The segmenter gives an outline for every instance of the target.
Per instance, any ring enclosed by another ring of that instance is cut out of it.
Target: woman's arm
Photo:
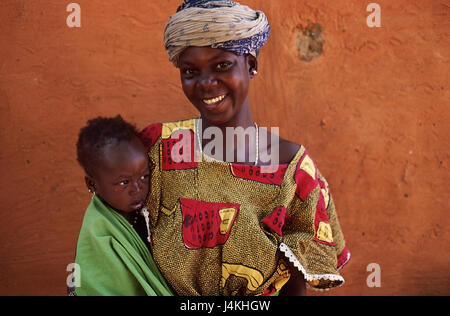
[[[285,286],[281,289],[280,294],[280,296],[306,296],[306,283],[303,274],[294,266],[289,262],[288,265],[289,269],[291,273],[291,277]]]

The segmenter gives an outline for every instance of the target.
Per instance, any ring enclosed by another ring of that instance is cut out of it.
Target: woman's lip
[[[208,104],[202,101],[204,107],[207,111],[212,112],[222,112],[224,108],[224,106],[223,106],[228,97],[228,95],[222,95],[224,96],[222,100],[219,101],[212,104]]]
[[[203,98],[202,100],[205,104],[209,105],[213,105],[225,99],[226,95],[227,94],[222,94],[214,97],[208,98]]]

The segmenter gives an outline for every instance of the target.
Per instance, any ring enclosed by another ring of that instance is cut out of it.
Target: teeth
[[[221,95],[223,96],[219,96],[211,99],[203,99],[203,102],[209,105],[222,101],[225,97],[227,95]]]

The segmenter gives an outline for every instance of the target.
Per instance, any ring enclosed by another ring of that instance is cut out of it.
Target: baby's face
[[[148,157],[144,146],[137,137],[130,141],[123,141],[116,145],[112,145],[105,148],[101,166],[97,170],[94,180],[96,184],[95,191],[101,198],[117,210],[124,212],[132,212],[140,209],[144,206],[149,190],[149,174]]]

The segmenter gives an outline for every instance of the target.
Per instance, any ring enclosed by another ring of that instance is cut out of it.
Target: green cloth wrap
[[[75,288],[76,295],[81,296],[87,295],[92,296],[172,296],[171,292],[153,259],[147,246],[127,220],[121,215],[104,204],[98,197],[94,196],[86,211],[77,244],[76,261],[80,270],[80,287]]]

